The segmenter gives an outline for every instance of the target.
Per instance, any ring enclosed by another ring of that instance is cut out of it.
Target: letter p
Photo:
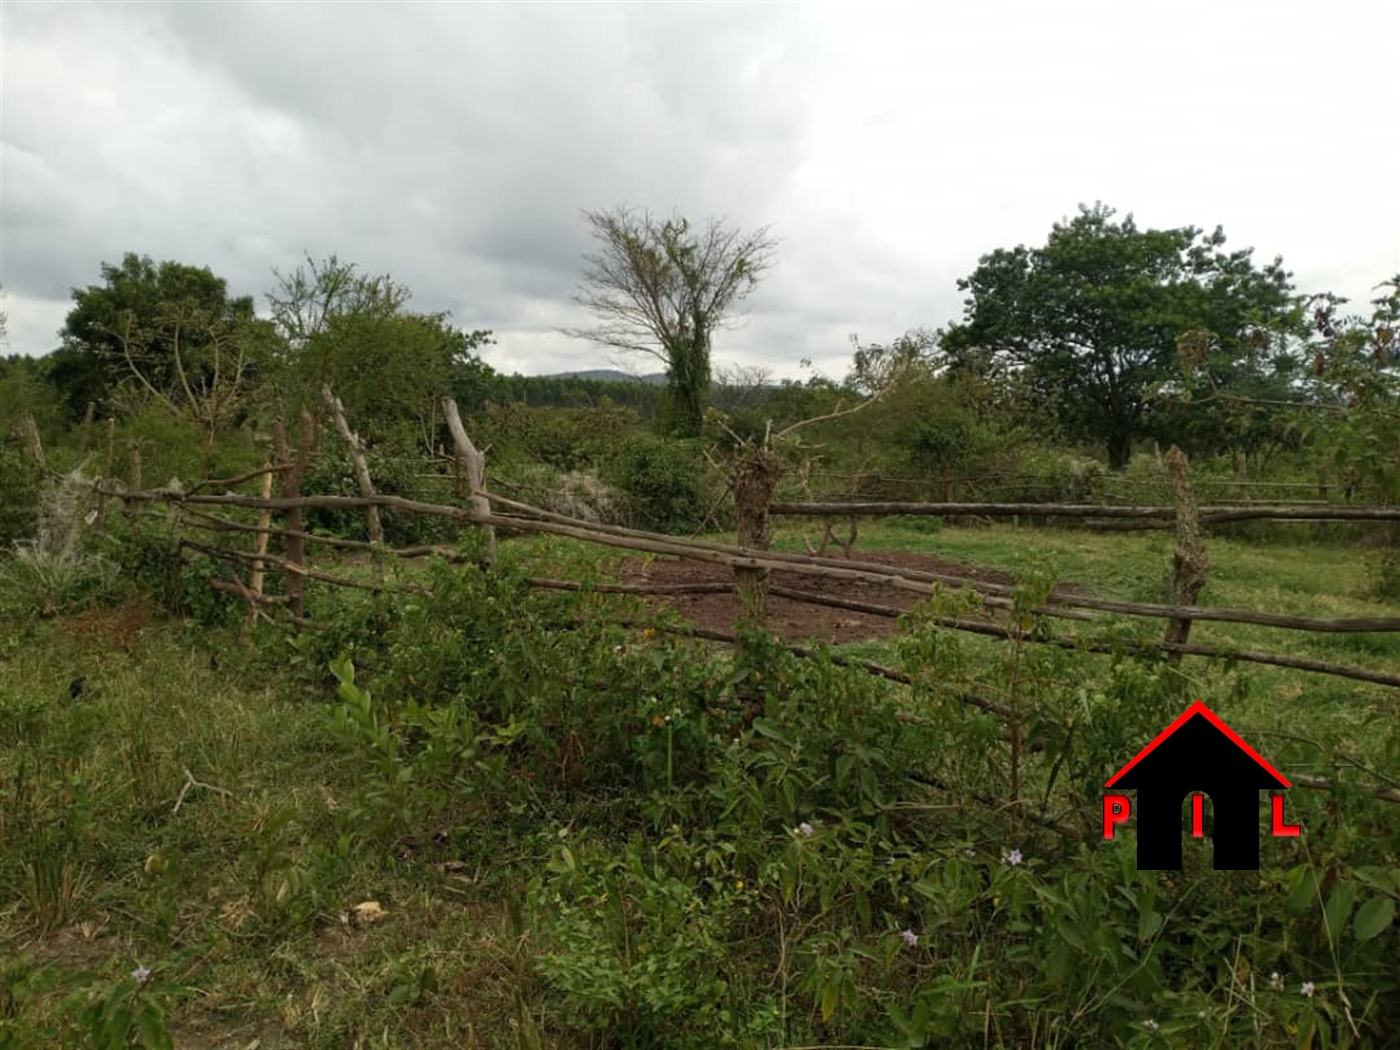
[[[1124,795],[1113,794],[1104,796],[1103,823],[1104,830],[1103,834],[1105,839],[1112,839],[1114,835],[1114,826],[1127,821],[1131,813],[1130,799]]]

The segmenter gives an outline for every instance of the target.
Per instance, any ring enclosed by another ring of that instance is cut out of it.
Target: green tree
[[[227,364],[225,351],[234,335],[256,320],[252,297],[230,298],[226,282],[207,267],[195,267],[168,260],[157,265],[150,257],[127,252],[120,265],[101,264],[102,282],[72,291],[73,305],[61,330],[62,354],[50,370],[51,381],[61,384],[72,416],[80,416],[88,399],[108,403],[118,387],[134,386],[176,402],[189,401],[195,388],[213,381],[212,371]],[[229,372],[225,367],[217,385],[223,386]],[[76,394],[82,403],[72,403]]]
[[[1134,440],[1144,434],[1151,394],[1179,377],[1177,339],[1189,331],[1209,332],[1222,354],[1235,359],[1247,352],[1251,335],[1288,311],[1292,285],[1280,259],[1258,268],[1250,250],[1224,252],[1225,235],[1220,228],[1208,235],[1193,227],[1159,230],[1138,228],[1131,215],[1116,223],[1114,210],[1098,204],[1053,227],[1044,247],[1001,249],[982,257],[976,270],[958,286],[968,294],[963,321],[949,328],[942,345],[950,353],[1024,371],[1038,400],[1052,413],[1066,436],[1103,442],[1114,470],[1127,464]]]
[[[693,437],[700,433],[711,380],[711,342],[714,331],[728,323],[737,304],[746,298],[772,264],[775,245],[766,228],[747,233],[725,227],[719,220],[709,219],[702,229],[693,229],[687,219],[676,217],[664,221],[624,208],[584,213],[599,248],[585,257],[586,267],[574,301],[592,313],[600,322],[592,328],[568,330],[568,334],[623,351],[646,353],[659,359],[667,368],[671,429],[679,436]]]
[[[63,421],[63,411],[57,393],[46,380],[43,360],[19,355],[0,358],[0,442],[11,436],[26,417],[33,419],[45,444],[50,443],[61,435]]]
[[[226,282],[209,269],[167,261],[157,265],[149,257],[128,253],[120,265],[102,264],[103,283],[72,291],[74,304],[60,333],[64,344],[48,365],[48,377],[64,397],[70,418],[76,418],[91,399],[111,411],[129,412],[151,402],[170,415],[193,422],[201,432],[206,463],[210,462],[216,434],[221,427],[238,423],[248,410],[250,394],[274,358],[276,334],[271,324],[255,317],[252,297],[230,298]]]
[[[368,275],[333,255],[319,262],[309,257],[289,275],[274,270],[277,286],[267,295],[272,317],[285,347],[289,389],[293,399],[320,411],[321,388],[328,383],[343,403],[353,427],[372,442],[400,434],[430,414],[430,403],[450,390],[454,381],[477,373],[475,351],[490,341],[490,331],[461,331],[451,326],[447,313],[416,313],[405,309],[413,293],[387,275]]]
[[[1369,315],[1343,313],[1346,300],[1325,294],[1304,303],[1301,352],[1308,362],[1307,403],[1295,411],[1295,417],[1313,444],[1349,484],[1371,488],[1370,498],[1387,503],[1400,500],[1400,274],[1379,285]]]

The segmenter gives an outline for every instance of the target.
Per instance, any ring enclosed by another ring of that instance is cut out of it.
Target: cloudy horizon
[[[558,333],[589,320],[571,301],[590,242],[582,212],[625,204],[699,220],[714,214],[743,229],[771,226],[778,264],[748,300],[741,325],[716,335],[715,366],[750,364],[794,378],[804,357],[832,377],[845,373],[852,335],[884,342],[913,327],[941,327],[962,314],[956,282],[996,247],[1042,243],[1054,223],[1099,200],[1148,226],[1224,226],[1230,248],[1253,247],[1260,263],[1281,255],[1301,291],[1333,291],[1364,303],[1374,285],[1400,271],[1400,155],[1390,148],[1392,47],[1400,31],[1400,7],[1379,4],[1011,3],[914,5],[524,4],[439,5],[222,3],[66,5],[10,2],[0,7],[3,108],[0,112],[0,280],[10,329],[4,353],[43,354],[53,348],[74,288],[99,282],[101,265],[133,252],[210,268],[264,311],[273,271],[332,254],[410,286],[416,310],[450,310],[457,325],[496,332],[485,359],[500,371],[532,374],[614,367],[648,373],[654,365]]]

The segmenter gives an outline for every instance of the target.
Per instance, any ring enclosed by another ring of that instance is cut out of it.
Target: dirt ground
[[[790,641],[817,640],[837,644],[891,637],[899,632],[897,619],[849,610],[820,606],[770,595],[768,625]],[[857,602],[910,609],[925,596],[884,584],[854,580],[833,579],[787,572],[772,572],[769,584]],[[623,582],[673,584],[728,582],[734,578],[728,566],[659,557],[649,564],[639,558],[623,561],[618,578]],[[702,627],[731,631],[742,609],[735,593],[697,593],[647,597],[647,602],[655,607],[670,605],[684,618]],[[1003,571],[975,567],[930,556],[906,552],[863,551],[855,560],[1009,585],[1014,579]]]

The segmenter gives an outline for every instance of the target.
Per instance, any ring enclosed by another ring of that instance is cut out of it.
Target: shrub
[[[0,443],[0,559],[9,553],[16,542],[33,537],[37,526],[42,472],[38,465],[16,446]]]
[[[624,495],[630,521],[637,527],[671,533],[691,533],[702,526],[709,501],[704,480],[704,467],[697,442],[668,440],[648,435],[639,435],[627,440],[607,462],[603,472],[604,478]]]
[[[367,452],[366,461],[376,494],[447,503],[450,491],[441,484],[425,481],[417,476],[428,473],[428,465],[419,451],[406,444],[378,445]],[[403,513],[391,507],[380,507],[379,514],[387,543],[397,546],[450,543],[456,538],[458,527],[451,518]],[[303,479],[302,490],[304,495],[360,496],[359,484],[349,456],[337,440],[312,462]],[[364,511],[357,509],[312,508],[306,512],[305,523],[309,530],[348,539],[367,540],[368,534]]]
[[[16,543],[12,559],[0,564],[0,592],[9,608],[52,616],[94,600],[105,600],[117,597],[117,578],[114,564],[85,548],[83,534],[92,497],[89,480],[76,471],[50,484],[42,494],[34,521],[34,538]]]
[[[488,404],[478,437],[494,450],[497,460],[521,457],[546,464],[564,473],[594,467],[605,459],[622,435],[637,432],[642,424],[638,413],[632,408],[610,405],[570,408],[531,406],[519,403]]]

